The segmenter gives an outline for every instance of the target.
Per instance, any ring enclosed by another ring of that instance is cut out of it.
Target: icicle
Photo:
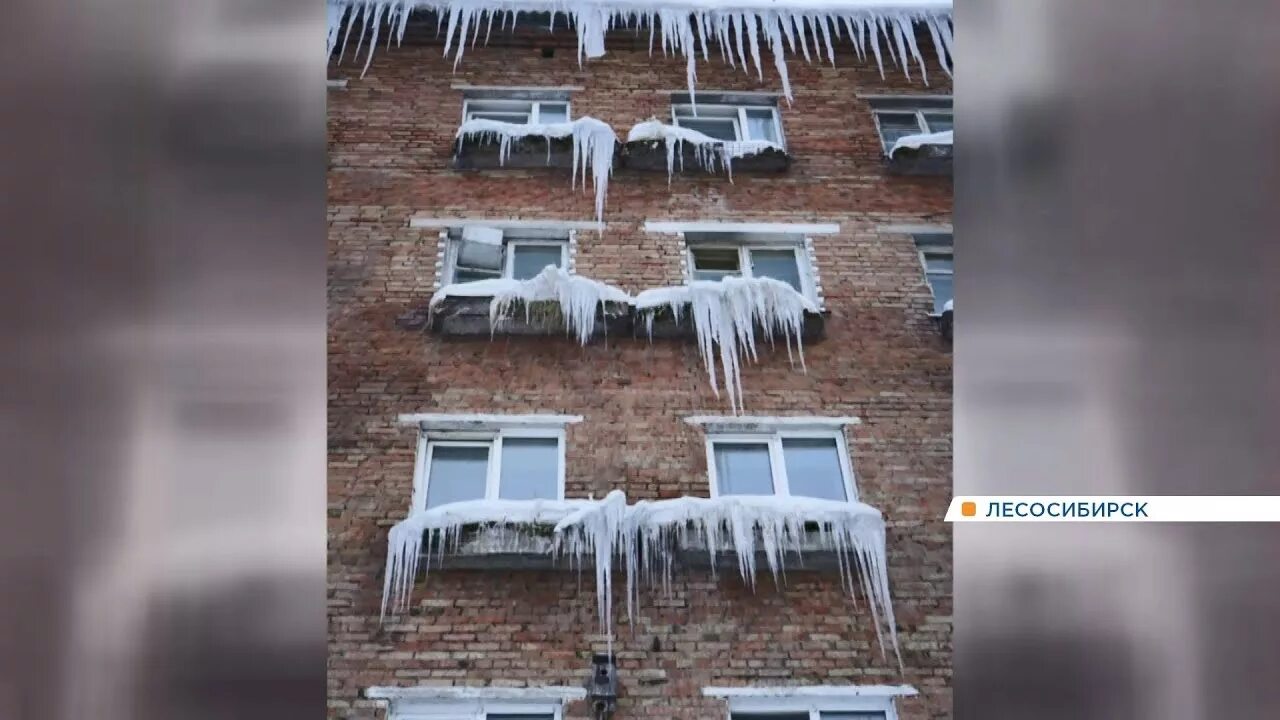
[[[906,43],[904,37],[904,23],[902,17],[891,17],[888,21],[892,27],[894,32],[894,38],[898,53],[898,59],[901,66],[907,79],[910,80],[909,65],[907,54]]]
[[[606,303],[631,304],[631,296],[618,288],[581,276],[572,274],[561,268],[547,266],[535,277],[524,281],[500,278],[448,285],[435,292],[428,306],[433,309],[448,297],[490,297],[490,326],[493,333],[509,318],[517,303],[522,304],[528,317],[531,302],[556,302],[564,321],[566,333],[573,335],[584,346],[594,333],[598,310],[604,310]]]
[[[740,371],[743,356],[756,361],[755,331],[758,326],[771,343],[777,334],[783,335],[789,354],[794,339],[801,367],[804,367],[802,336],[805,312],[818,312],[810,301],[787,284],[771,278],[744,278],[728,277],[718,282],[696,281],[684,286],[646,290],[635,298],[635,308],[649,315],[664,307],[675,313],[678,306],[689,305],[697,343],[714,394],[719,397],[720,392],[716,366],[716,347],[731,409],[736,414],[743,410]],[[646,316],[646,326],[651,327],[652,320]]]

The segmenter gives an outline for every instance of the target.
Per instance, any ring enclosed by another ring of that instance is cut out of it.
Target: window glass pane
[[[489,446],[460,446],[432,445],[427,483],[427,507],[432,508],[450,503],[484,498],[489,452]]]
[[[568,106],[564,103],[540,103],[539,108],[539,122],[544,124],[566,122],[568,119]]]
[[[699,118],[680,118],[678,122],[680,126],[695,130],[715,139],[733,141],[737,140],[736,122],[728,119]]]
[[[795,496],[813,497],[841,501],[847,500],[838,446],[834,439],[784,439],[782,441],[784,461],[790,493]]]
[[[463,268],[460,267],[455,269],[452,283],[463,283],[496,278],[500,277],[500,273]]]
[[[924,113],[925,120],[930,132],[940,132],[953,130],[953,117],[952,113],[940,113]]]
[[[925,254],[926,269],[931,272],[940,271],[953,271],[953,256],[940,254]]]
[[[770,457],[768,445],[764,443],[745,443],[715,442],[714,447],[715,468],[719,494],[725,495],[774,495]]]
[[[498,112],[472,112],[470,115],[471,119],[481,119],[498,121],[516,124],[528,124],[530,115],[526,113]]]
[[[886,720],[886,713],[878,711],[864,711],[862,712],[824,712],[820,713],[820,720]]]
[[[776,143],[780,142],[776,132],[774,120],[774,112],[770,109],[747,109],[745,112],[747,120],[746,139],[757,140],[766,140]]]
[[[519,280],[526,280],[536,276],[548,265],[562,268],[562,250],[560,246],[533,245],[514,245],[512,249],[514,253],[512,264],[512,278]]]
[[[495,713],[486,713],[485,720],[553,720],[555,715],[546,713],[539,714]]]
[[[465,241],[460,241],[457,247],[456,262],[458,266],[479,270],[501,271],[504,255],[504,245],[500,243],[492,244],[487,242]]]
[[[953,298],[953,276],[949,274],[929,274],[927,278],[934,297],[934,312],[941,313],[946,302]]]
[[[921,131],[918,121],[914,113],[877,113],[881,135],[886,149],[891,147],[899,138],[909,135],[920,133]]]
[[[739,262],[739,252],[737,248],[694,248],[692,252],[694,267],[693,275],[695,280],[702,280],[717,281],[729,276],[735,276],[740,273]]]
[[[750,254],[753,275],[757,277],[768,277],[787,283],[798,292],[803,292],[800,274],[795,251],[789,249],[771,250],[751,249]]]
[[[559,440],[555,438],[504,438],[502,442],[502,459],[500,477],[499,498],[511,500],[558,499]]]
[[[810,720],[809,712],[784,712],[782,713],[732,713],[731,720]]]

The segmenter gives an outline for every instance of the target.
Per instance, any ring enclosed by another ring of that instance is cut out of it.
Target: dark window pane
[[[925,122],[928,126],[929,132],[940,132],[953,130],[953,115],[950,113],[924,113]]]
[[[939,271],[953,271],[953,256],[949,254],[930,254],[926,253],[925,257],[926,267],[929,272]]]
[[[883,712],[877,711],[862,711],[858,712],[820,712],[820,720],[885,720],[887,715]]]
[[[717,281],[729,276],[735,276],[740,273],[739,262],[739,251],[735,248],[694,248],[692,252],[694,265],[693,276],[695,280]]]
[[[528,245],[516,245],[512,247],[514,254],[512,265],[512,277],[517,280],[526,280],[536,276],[548,265],[562,267],[562,248],[558,246]]]
[[[544,124],[567,122],[568,118],[568,108],[567,104],[561,103],[540,103],[539,108],[539,122]]]
[[[486,713],[485,720],[553,720],[555,715],[546,713],[536,714],[500,713]]]
[[[801,279],[795,251],[789,250],[751,250],[750,255],[753,275],[759,277],[769,277],[787,283],[798,292],[802,292]]]
[[[781,713],[732,713],[731,720],[810,720],[809,712],[783,712]]]
[[[698,118],[681,118],[678,123],[679,125],[702,133],[712,138],[730,141],[737,141],[736,125],[734,121],[726,119]]]
[[[504,438],[502,442],[502,457],[499,493],[500,498],[512,500],[558,499],[559,441],[555,438]]]
[[[484,498],[489,452],[488,446],[446,446],[436,445],[432,447],[427,483],[427,508],[436,507],[450,503]]]
[[[843,501],[847,499],[837,442],[833,439],[782,439],[784,461],[791,495]]]
[[[935,312],[941,313],[945,303],[953,298],[953,276],[949,274],[941,274],[937,275],[929,274],[928,279],[934,298]]]
[[[528,124],[530,115],[526,113],[495,112],[473,112],[470,119],[482,119],[517,124]]]
[[[877,115],[879,122],[881,135],[886,149],[891,147],[901,137],[920,133],[921,129],[915,113],[880,113]]]
[[[775,143],[779,142],[775,126],[773,111],[768,109],[747,109],[746,113],[747,125],[745,139],[754,140],[765,140]]]
[[[742,443],[718,442],[714,445],[715,468],[719,495],[770,495],[774,494],[769,448],[766,443]]]
[[[496,278],[500,277],[500,273],[467,269],[463,268],[459,268],[455,270],[453,281],[455,283],[463,283]]]

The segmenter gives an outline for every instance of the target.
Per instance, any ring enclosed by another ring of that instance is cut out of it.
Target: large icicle
[[[783,335],[790,359],[794,342],[802,369],[804,364],[801,336],[806,312],[817,313],[818,309],[810,300],[786,283],[768,277],[752,278],[727,277],[719,281],[694,281],[688,285],[647,290],[636,296],[634,305],[642,314],[651,337],[655,313],[665,306],[678,319],[687,307],[695,329],[699,351],[704,361],[713,391],[719,397],[715,350],[717,346],[726,390],[732,411],[736,414],[743,409],[740,373],[742,356],[746,355],[754,362],[757,358],[755,331],[759,327],[771,344],[777,334]]]
[[[683,159],[682,148],[686,142],[695,149],[694,157],[699,166],[708,172],[716,172],[718,162],[722,165],[732,181],[732,160],[772,149],[783,150],[778,144],[764,140],[728,141],[713,138],[693,129],[665,124],[655,118],[651,118],[632,127],[627,136],[627,143],[642,141],[661,141],[665,144],[669,184],[676,169],[676,157]]]
[[[671,588],[675,549],[702,543],[714,564],[720,552],[731,551],[736,555],[739,573],[746,585],[755,588],[756,554],[761,552],[776,583],[780,584],[787,556],[822,551],[835,553],[843,585],[854,598],[858,586],[869,604],[875,629],[884,654],[884,627],[897,657],[896,627],[888,578],[885,527],[880,511],[862,503],[795,497],[754,496],[690,497],[627,504],[623,491],[613,490],[603,500],[482,500],[456,503],[414,513],[390,529],[381,614],[407,610],[420,563],[426,573],[432,560],[459,548],[465,528],[475,528],[478,537],[468,539],[468,548],[499,552],[537,548],[555,557],[572,557],[579,569],[587,556],[594,564],[600,628],[612,642],[613,574],[615,559],[626,569],[627,616],[634,622],[640,582]]]
[[[448,297],[490,297],[490,329],[495,332],[503,321],[510,318],[518,303],[524,305],[527,322],[530,318],[531,304],[538,302],[556,302],[565,323],[565,329],[584,345],[590,340],[595,328],[597,313],[607,303],[631,304],[632,298],[628,293],[613,286],[548,265],[536,276],[527,280],[499,278],[447,285],[436,292],[429,303],[429,309],[433,310]]]
[[[459,128],[455,136],[459,142],[469,139],[498,141],[499,145],[499,163],[504,164],[509,154],[512,142],[532,137],[551,139],[571,138],[573,151],[573,173],[571,181],[574,187],[580,174],[585,188],[588,170],[592,175],[595,193],[596,221],[602,223],[608,184],[612,169],[616,137],[609,125],[592,117],[583,117],[570,122],[538,124],[521,124],[482,119],[467,120]]]
[[[891,59],[909,76],[912,58],[919,65],[925,82],[923,60],[913,36],[916,24],[926,27],[943,70],[950,74],[953,63],[952,0],[791,0],[782,4],[773,0],[664,0],[658,8],[643,0],[389,0],[329,0],[329,55],[333,53],[337,32],[335,24],[364,22],[360,35],[375,35],[385,16],[387,24],[394,24],[396,41],[402,41],[408,16],[414,9],[438,13],[442,21],[446,15],[444,55],[454,54],[455,68],[470,40],[474,45],[482,23],[489,28],[495,16],[501,15],[504,26],[508,15],[521,12],[548,12],[573,17],[572,26],[577,35],[579,62],[605,55],[605,34],[611,29],[648,27],[651,39],[658,36],[662,52],[684,55],[686,61],[687,83],[692,95],[696,81],[696,57],[700,40],[705,60],[708,35],[718,40],[722,56],[733,66],[752,67],[761,78],[763,69],[758,44],[761,35],[773,57],[787,100],[793,100],[785,63],[785,51],[795,52],[797,43],[807,63],[811,61],[810,40],[820,60],[825,49],[828,61],[835,62],[831,25],[839,32],[839,22],[858,31],[853,38],[859,58],[865,55],[864,43],[869,45],[883,76],[881,42]]]

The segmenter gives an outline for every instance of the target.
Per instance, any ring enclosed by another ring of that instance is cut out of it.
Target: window
[[[923,268],[925,272],[925,278],[934,298],[934,314],[941,314],[946,304],[953,299],[953,248],[951,235],[938,233],[917,235],[915,239]]]
[[[423,436],[419,448],[419,465],[417,474],[425,508],[429,509],[457,502],[486,499],[523,500],[563,498],[564,481],[564,440],[562,431],[553,430],[514,429],[485,433],[435,433]]]
[[[949,131],[953,129],[952,98],[943,96],[872,96],[867,99],[872,108],[883,148],[886,154],[898,139],[909,135]]]
[[[801,245],[795,239],[775,242],[767,239],[734,241],[737,235],[727,234],[722,238],[713,233],[686,233],[686,241],[689,245],[690,278],[694,280],[719,281],[726,277],[768,277],[787,283],[798,292],[814,299],[808,260]]]
[[[731,720],[887,720],[887,714],[882,711],[829,712],[817,711],[762,713],[753,712],[749,713],[732,713]]]
[[[780,120],[776,108],[767,106],[711,105],[699,103],[695,106],[691,104],[673,104],[673,118],[676,125],[694,130],[714,138],[728,142],[743,141],[767,141],[779,147],[784,146]]]
[[[537,100],[487,99],[467,99],[464,104],[464,121],[476,119],[490,120],[518,124],[544,124],[568,122],[570,118],[568,102],[563,100]]]
[[[708,462],[712,496],[731,495],[766,495],[810,497],[840,501],[856,500],[856,492],[843,434],[839,432],[779,432],[774,434],[709,435],[707,442]]]
[[[549,265],[561,268],[568,267],[568,239],[554,237],[557,233],[530,231],[504,231],[494,228],[467,227],[451,244],[449,283],[462,283],[485,279],[504,278],[527,280],[536,276]]]

